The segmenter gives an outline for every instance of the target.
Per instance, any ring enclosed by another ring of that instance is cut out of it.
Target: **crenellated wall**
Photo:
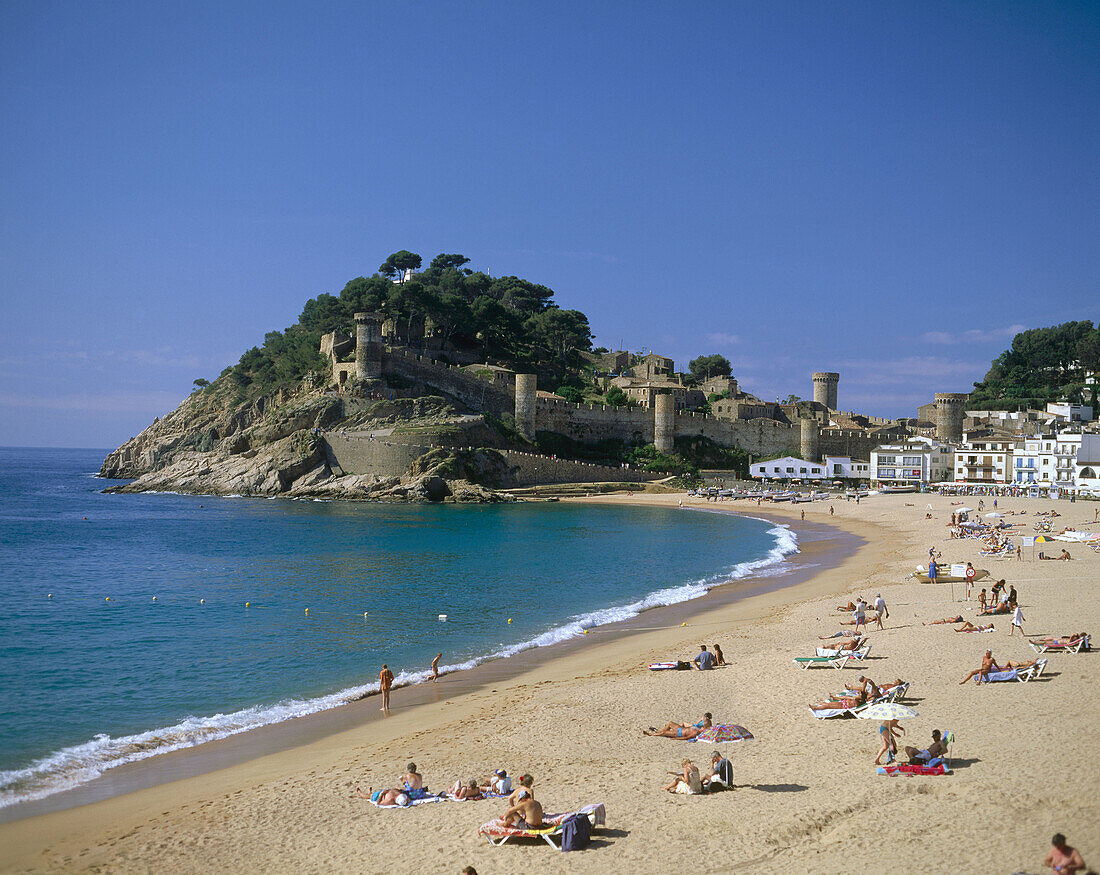
[[[497,417],[514,412],[514,386],[510,380],[503,380],[494,375],[492,380],[482,378],[460,368],[405,350],[386,350],[383,354],[382,365],[383,373],[396,375],[412,381],[424,383],[437,388],[475,410],[489,412]]]

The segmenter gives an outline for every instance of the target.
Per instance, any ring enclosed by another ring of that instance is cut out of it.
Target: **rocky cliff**
[[[514,499],[493,490],[514,485],[514,478],[502,456],[490,449],[463,451],[442,449],[428,451],[400,476],[348,475],[330,465],[323,434],[326,430],[383,430],[418,434],[427,442],[435,434],[479,434],[479,443],[492,442],[479,417],[459,414],[443,397],[376,399],[326,393],[308,379],[295,389],[258,397],[245,397],[220,381],[191,395],[175,411],[154,423],[107,456],[99,474],[104,478],[132,480],[109,488],[109,492],[170,491],[209,494],[422,501],[497,501]]]

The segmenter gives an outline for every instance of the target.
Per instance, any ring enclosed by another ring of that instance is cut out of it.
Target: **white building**
[[[1092,407],[1084,405],[1063,402],[1055,403],[1047,403],[1046,409],[1049,414],[1064,422],[1090,422],[1093,417]]]
[[[1072,489],[1077,481],[1076,472],[1077,460],[1082,441],[1082,433],[1066,431],[1059,434],[1047,434],[1023,438],[1021,445],[1017,445],[1012,458],[1012,483],[1024,485],[1028,484],[1065,489]]]
[[[826,470],[826,476],[832,479],[858,479],[867,480],[870,476],[870,467],[869,462],[852,458],[847,456],[826,456],[824,462]]]
[[[750,476],[756,479],[774,480],[783,479],[824,479],[826,475],[826,466],[822,463],[812,463],[796,457],[791,456],[750,464]]]
[[[1085,434],[1079,436],[1081,440],[1075,463],[1075,486],[1079,493],[1100,497],[1100,434]]]
[[[1011,435],[1000,435],[982,432],[964,433],[964,441],[955,449],[954,460],[954,472],[956,482],[972,484],[1006,484],[1013,481],[1013,455],[1018,445],[1023,446],[1024,438]]]
[[[869,474],[872,485],[885,485],[902,486],[928,484],[950,480],[953,472],[954,455],[952,447],[929,438],[916,437],[899,444],[883,445],[872,451],[869,466]]]

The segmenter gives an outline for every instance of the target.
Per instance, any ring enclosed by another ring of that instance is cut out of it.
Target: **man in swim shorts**
[[[905,752],[911,764],[925,764],[936,758],[942,757],[946,751],[946,747],[941,740],[941,733],[938,729],[932,731],[933,742],[928,749],[920,750],[910,746],[905,746]]]
[[[529,796],[507,810],[502,818],[506,825],[514,826],[521,829],[537,829],[543,827],[543,809],[541,804],[531,796]]]
[[[991,650],[987,650],[983,657],[981,667],[969,673],[959,685],[963,685],[976,676],[979,678],[979,683],[983,680],[988,679],[988,674],[992,671],[1000,671],[1001,667],[993,660]]]

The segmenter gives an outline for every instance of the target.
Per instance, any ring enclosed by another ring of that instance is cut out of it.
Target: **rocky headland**
[[[486,425],[484,417],[457,409],[454,403],[440,396],[381,398],[349,391],[339,394],[319,388],[321,381],[307,377],[298,387],[259,397],[243,397],[221,381],[193,393],[174,410],[106,456],[99,476],[131,481],[110,487],[105,491],[127,493],[162,491],[218,495],[304,497],[362,500],[489,502],[516,500],[500,490],[517,485],[505,459],[491,447],[506,443]],[[395,441],[403,448],[423,446],[423,450],[400,475],[354,474],[343,471],[328,449],[325,435],[358,435],[364,440]]]

